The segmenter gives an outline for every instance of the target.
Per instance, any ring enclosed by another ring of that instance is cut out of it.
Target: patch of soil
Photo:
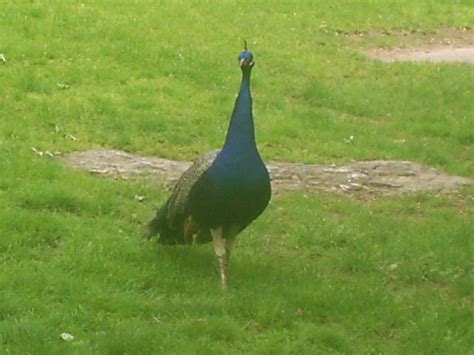
[[[381,32],[377,34],[373,33],[353,34],[353,39],[358,40],[369,37],[370,38],[385,36],[393,36],[397,38],[397,47],[388,49],[386,48],[371,48],[366,53],[371,57],[385,62],[402,61],[418,61],[441,62],[457,62],[474,64],[474,29],[441,29],[431,33],[396,31],[390,31]]]
[[[289,191],[302,191],[307,192],[326,191],[363,198],[372,195],[390,195],[404,193],[428,191],[433,192],[452,192],[464,185],[473,183],[470,179],[462,177],[449,175],[433,168],[427,167],[408,161],[388,161],[379,160],[357,162],[339,166],[331,165],[322,165],[279,162],[272,162],[267,165],[271,175],[273,192],[278,193]],[[73,153],[65,157],[64,161],[71,167],[96,174],[127,179],[142,176],[149,176],[170,187],[175,183],[183,172],[190,166],[191,162],[170,160],[157,157],[143,157],[117,150],[92,150]]]
[[[424,46],[425,47],[396,49],[392,50],[387,50],[375,49],[370,52],[370,56],[384,62],[405,61],[427,61],[436,63],[437,62],[457,62],[474,64],[474,46],[457,48],[453,47],[447,47],[435,48]]]

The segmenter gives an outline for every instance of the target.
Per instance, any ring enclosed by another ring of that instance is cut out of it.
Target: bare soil
[[[385,50],[377,49],[373,50],[369,53],[371,57],[378,59],[384,62],[405,61],[427,61],[436,63],[439,62],[456,62],[474,64],[474,46],[457,48],[455,47],[438,47],[440,48],[425,46],[424,47],[396,49],[392,50]]]
[[[353,34],[354,41],[361,40],[367,37],[396,36],[398,44],[395,48],[371,48],[367,50],[367,54],[371,57],[385,62],[402,61],[427,61],[436,63],[439,62],[456,62],[474,64],[474,30],[463,28],[461,29],[440,29],[431,33],[409,32],[398,31],[377,33]]]
[[[277,193],[292,191],[314,192],[323,191],[363,198],[376,195],[390,195],[425,191],[430,192],[440,193],[452,192],[464,185],[473,183],[470,179],[457,176],[453,176],[432,168],[408,161],[391,161],[378,160],[356,162],[340,166],[330,165],[305,164],[282,162],[270,162],[267,166],[270,172],[273,191]],[[191,162],[177,161],[156,157],[143,157],[117,150],[91,150],[89,151],[72,153],[64,158],[65,163],[76,169],[84,170],[96,174],[127,179],[142,176],[147,176],[170,187],[174,184],[183,172],[190,166]]]

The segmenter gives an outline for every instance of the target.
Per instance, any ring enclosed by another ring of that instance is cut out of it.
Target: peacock
[[[228,279],[227,266],[238,234],[265,211],[271,197],[271,188],[269,174],[256,145],[252,107],[252,99],[250,87],[251,71],[255,64],[252,53],[248,51],[246,41],[245,46],[238,58],[242,76],[240,90],[235,102],[224,144],[221,150],[211,151],[193,162],[176,183],[171,195],[148,224],[148,238],[159,234],[159,242],[163,244],[187,244],[212,242],[218,259],[221,285],[226,288]]]

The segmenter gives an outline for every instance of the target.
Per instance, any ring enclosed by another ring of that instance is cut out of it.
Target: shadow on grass
[[[183,280],[191,287],[220,288],[217,257],[214,252],[212,244],[208,244],[196,246],[171,246],[161,245],[152,240],[143,242],[143,246],[147,248],[152,247],[152,252],[147,253],[147,259],[143,262],[149,262],[151,267],[155,268],[157,272],[157,281],[147,285],[151,287],[164,282],[173,283],[175,287],[179,284],[183,287]],[[250,289],[270,289],[283,287],[287,288],[289,284],[296,285],[306,284],[310,281],[316,281],[313,270],[317,262],[306,272],[302,272],[296,261],[285,260],[275,263],[274,257],[256,253],[251,254],[246,250],[237,250],[233,253],[229,266],[229,290]]]

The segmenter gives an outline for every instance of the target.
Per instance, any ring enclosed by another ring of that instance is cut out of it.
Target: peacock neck
[[[223,150],[230,150],[238,152],[253,151],[256,147],[252,110],[252,100],[250,88],[250,82],[251,68],[244,68],[242,71],[242,79],[239,93],[237,98],[235,104],[225,142]]]

